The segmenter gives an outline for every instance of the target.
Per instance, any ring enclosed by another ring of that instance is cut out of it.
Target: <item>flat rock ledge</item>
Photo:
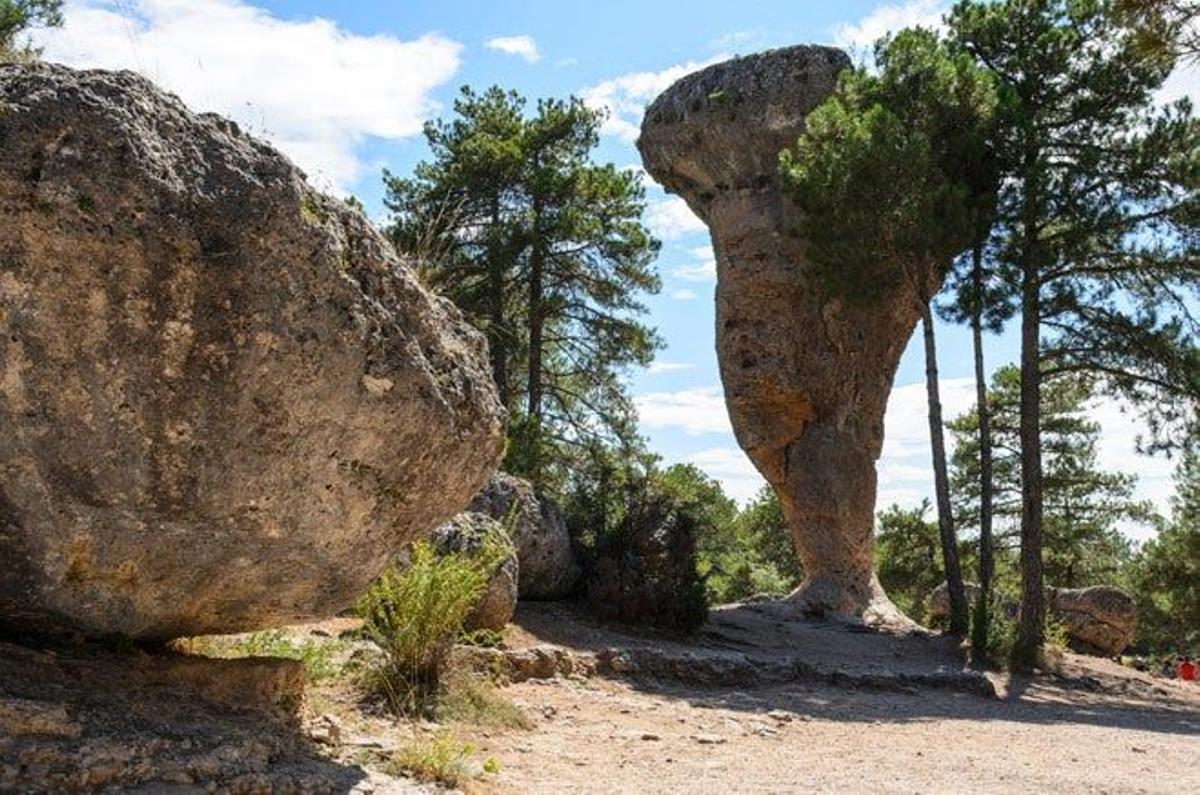
[[[298,727],[298,715],[304,696],[304,671],[299,661],[272,659],[219,660],[169,653],[121,652],[94,647],[33,649],[0,642],[0,792],[164,792],[168,791],[277,792],[350,792],[368,776],[362,770],[323,759]]]

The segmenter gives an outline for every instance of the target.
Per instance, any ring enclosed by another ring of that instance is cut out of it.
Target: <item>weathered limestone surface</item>
[[[449,303],[429,294],[360,213],[312,190],[289,160],[220,117],[193,113],[133,73],[82,72],[43,64],[0,66],[0,568],[0,624],[41,631],[66,630],[150,638],[232,632],[328,616],[348,606],[401,547],[460,512],[496,468],[502,440],[502,413],[487,368],[483,341]]]
[[[1115,656],[1125,650],[1133,641],[1137,626],[1137,612],[1133,597],[1121,589],[1111,586],[1093,586],[1075,589],[1047,588],[1047,606],[1064,625],[1072,646],[1081,652]]]
[[[905,623],[872,574],[872,532],[876,490],[875,462],[881,452],[884,413],[898,360],[919,317],[919,305],[906,285],[868,306],[854,306],[827,298],[807,264],[798,228],[799,211],[781,192],[778,177],[778,156],[803,130],[805,116],[832,90],[838,73],[851,64],[845,53],[828,47],[798,46],[720,63],[683,78],[658,97],[647,111],[638,145],[648,172],[669,190],[682,196],[710,229],[717,262],[716,321],[717,352],[729,413],[739,444],[778,493],[808,576],[792,598],[807,611],[864,617],[870,622]]]
[[[537,494],[529,481],[499,471],[489,481],[485,487],[472,501],[470,510],[485,514],[508,526],[517,551],[520,566],[519,589],[520,598],[526,600],[551,600],[564,598],[570,594],[579,579],[581,572],[562,511],[550,500]]]
[[[499,632],[511,621],[517,605],[520,573],[518,554],[504,526],[495,519],[481,513],[463,512],[433,532],[431,542],[435,551],[441,555],[455,554],[476,555],[489,543],[500,544],[507,548],[507,553],[501,562],[492,572],[484,592],[463,623],[467,631],[484,629]]]
[[[1064,625],[1070,646],[1082,653],[1105,656],[1115,656],[1127,648],[1135,637],[1137,626],[1137,613],[1135,601],[1130,594],[1115,586],[1100,585],[1082,588],[1063,588],[1047,587],[1046,592],[1046,603],[1053,616]],[[947,619],[950,613],[948,587],[944,581],[930,594],[929,615],[936,619]],[[967,581],[964,585],[968,601],[973,603],[979,593],[979,585]],[[1003,606],[1010,619],[1016,620],[1021,605],[1014,601]]]

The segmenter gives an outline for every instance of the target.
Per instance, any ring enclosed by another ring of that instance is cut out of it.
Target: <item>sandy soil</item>
[[[1057,674],[1017,678],[989,674],[997,696],[981,696],[976,688],[911,686],[894,680],[895,672],[961,671],[958,651],[948,639],[934,636],[882,635],[831,623],[790,621],[767,605],[716,611],[699,642],[684,643],[597,626],[568,608],[525,605],[505,638],[513,649],[554,646],[584,655],[604,649],[647,650],[676,655],[678,676],[647,675],[562,677],[530,680],[503,688],[536,722],[532,731],[459,731],[503,764],[500,774],[470,787],[471,791],[516,793],[839,792],[1195,792],[1200,790],[1200,686],[1158,679],[1101,659],[1065,654]],[[685,681],[692,673],[727,669],[729,653],[763,663],[802,656],[807,675],[789,681],[759,680],[718,687]],[[832,685],[823,666],[836,666]]]
[[[533,720],[530,730],[453,726],[458,738],[475,744],[474,765],[492,756],[502,768],[467,784],[469,792],[525,793],[792,792],[1200,792],[1200,685],[1158,679],[1105,660],[1066,654],[1054,674],[1015,678],[964,671],[959,650],[950,639],[928,634],[886,634],[838,623],[799,620],[777,604],[718,609],[698,637],[682,640],[597,625],[567,606],[525,605],[506,634],[501,669],[520,681],[499,688]],[[138,651],[36,650],[0,644],[0,791],[85,791],[147,782],[142,791],[198,791],[214,780],[233,790],[386,793],[428,792],[436,789],[393,774],[389,762],[400,747],[443,726],[402,721],[355,685],[350,661],[379,654],[371,644],[343,634],[358,622],[340,619],[285,631],[297,644],[327,646],[349,668],[309,684],[299,716],[285,710],[304,675],[296,662],[204,659],[237,641],[235,637],[199,644],[190,655],[148,655]]]
[[[775,793],[808,791],[1189,792],[1200,790],[1200,686],[1149,677],[1106,660],[1066,654],[1057,675],[1015,678],[992,676],[997,698],[940,688],[874,688],[798,682],[711,688],[634,677],[531,680],[506,689],[537,721],[534,730],[477,737],[482,751],[503,761],[504,769],[489,787],[499,792],[740,792]],[[890,667],[944,666],[955,654],[942,638],[895,637],[840,631],[830,625],[787,622],[771,631],[731,642],[748,623],[744,614],[716,613],[705,641],[716,646],[797,651],[811,658],[849,660],[873,670],[886,658]],[[517,647],[552,640],[567,647],[588,649],[613,642],[617,635],[547,608],[523,610],[508,639]],[[752,611],[750,622],[763,620],[762,611]]]
[[[1046,682],[1016,681],[1000,702],[969,694],[934,690],[915,693],[861,692],[824,686],[786,686],[701,692],[677,686],[640,686],[617,680],[593,679],[582,682],[536,680],[512,686],[509,694],[539,720],[534,731],[479,739],[483,750],[506,764],[493,786],[502,792],[797,792],[801,791],[1194,792],[1200,787],[1200,699],[1179,693],[1153,700],[1081,691]]]

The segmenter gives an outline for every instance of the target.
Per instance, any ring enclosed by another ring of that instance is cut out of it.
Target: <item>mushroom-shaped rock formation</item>
[[[0,622],[16,629],[160,639],[192,634],[239,631],[327,616],[347,607],[404,545],[460,512],[496,468],[502,442],[502,412],[487,368],[484,342],[449,303],[426,292],[388,244],[357,211],[306,186],[303,175],[280,154],[217,116],[195,114],[133,73],[80,72],[49,65],[0,65],[0,568]]]
[[[920,315],[913,293],[901,286],[870,305],[851,305],[830,297],[807,262],[799,228],[799,211],[782,190],[778,176],[779,153],[803,131],[805,118],[833,89],[838,73],[851,64],[844,52],[827,47],[797,46],[724,62],[685,77],[669,88],[647,109],[638,145],[648,172],[670,191],[679,194],[709,227],[717,260],[716,331],[718,359],[729,413],[738,442],[779,495],[807,576],[792,598],[807,611],[861,617],[872,623],[908,623],[886,597],[873,572],[873,516],[876,492],[875,462],[881,452],[884,412],[898,361]]]

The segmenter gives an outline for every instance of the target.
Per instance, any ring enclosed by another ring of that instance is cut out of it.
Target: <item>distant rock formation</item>
[[[1132,596],[1120,589],[1112,586],[1094,586],[1079,589],[1047,588],[1047,607],[1063,623],[1072,646],[1079,651],[1110,656],[1118,655],[1131,644],[1136,633],[1137,621],[1136,605]]]
[[[519,563],[519,595],[522,600],[550,600],[564,598],[571,593],[579,579],[581,571],[575,556],[565,519],[560,509],[547,498],[538,496],[530,482],[503,472],[495,474],[485,487],[472,501],[470,510],[488,515],[507,526],[516,547]]]
[[[1104,656],[1114,656],[1125,650],[1132,642],[1136,634],[1137,618],[1136,604],[1132,596],[1117,587],[1101,585],[1082,588],[1046,588],[1046,604],[1052,615],[1064,625],[1070,645],[1077,651]],[[930,618],[947,619],[950,612],[947,585],[943,582],[931,593],[929,607]],[[968,600],[973,603],[978,594],[979,586],[970,582],[964,584]],[[1004,606],[1014,621],[1019,613],[1019,602]]]
[[[312,190],[289,160],[216,115],[196,115],[137,75],[38,65],[0,65],[0,545],[0,622],[20,629],[151,638],[233,632],[327,616],[347,607],[403,546],[460,512],[498,465],[504,424],[481,338],[449,303],[428,293],[361,213]]]
[[[798,46],[720,63],[683,78],[662,94],[647,110],[638,145],[648,172],[669,190],[682,196],[710,228],[717,261],[716,328],[718,360],[730,417],[738,442],[778,494],[807,575],[792,599],[807,611],[858,616],[872,623],[910,624],[887,598],[873,572],[873,532],[876,485],[875,462],[881,452],[884,413],[898,361],[919,318],[919,305],[907,286],[898,288],[871,305],[853,305],[829,298],[807,263],[799,230],[799,211],[779,187],[778,155],[802,133],[806,115],[830,93],[840,72],[851,64],[844,52],[828,47]]]

